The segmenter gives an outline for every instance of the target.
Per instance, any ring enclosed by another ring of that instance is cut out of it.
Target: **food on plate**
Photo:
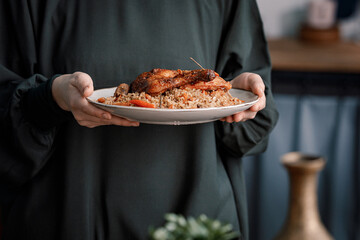
[[[219,76],[215,71],[207,69],[189,70],[180,70],[155,69],[141,74],[129,85],[125,83],[121,83],[115,91],[113,96],[100,98],[99,97],[98,102],[111,105],[144,107],[151,108],[186,109],[231,106],[243,103],[243,101],[231,96],[229,92],[231,88],[231,84]]]
[[[206,86],[202,88],[205,90],[229,89],[231,88],[231,84],[223,80],[215,71],[206,69],[194,70],[178,70],[158,69],[154,69],[149,72],[145,72],[141,74],[131,83],[130,88],[130,92],[143,92],[147,93],[151,95],[157,95],[165,92],[170,89],[181,87],[184,88],[189,87],[196,88],[197,84],[201,83]]]

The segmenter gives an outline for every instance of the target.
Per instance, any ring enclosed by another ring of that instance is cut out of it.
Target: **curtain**
[[[286,171],[280,162],[281,156],[287,152],[298,151],[305,153],[320,155],[326,159],[326,167],[319,173],[318,182],[318,204],[322,222],[335,239],[348,240],[360,240],[360,103],[360,95],[346,96],[324,96],[304,94],[282,94],[276,93],[275,98],[280,115],[279,121],[270,138],[268,149],[262,155],[244,158],[247,186],[251,240],[258,240],[272,239],[280,230],[286,218],[289,195],[289,179]]]

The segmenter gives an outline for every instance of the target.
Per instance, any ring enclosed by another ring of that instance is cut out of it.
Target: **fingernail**
[[[131,126],[135,126],[135,127],[139,126],[139,122],[133,122],[132,124],[131,122]]]
[[[112,117],[108,114],[103,113],[102,116],[103,120],[104,119],[110,120],[111,118]]]
[[[90,88],[88,86],[83,89],[83,93],[85,96],[85,92]]]

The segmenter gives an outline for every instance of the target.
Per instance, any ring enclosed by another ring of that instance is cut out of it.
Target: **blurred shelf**
[[[306,42],[295,39],[270,39],[268,41],[269,49],[272,61],[273,70],[278,71],[295,71],[304,72],[349,73],[353,73],[357,74],[360,73],[360,44],[349,42],[338,41],[338,42],[325,43],[319,44]]]

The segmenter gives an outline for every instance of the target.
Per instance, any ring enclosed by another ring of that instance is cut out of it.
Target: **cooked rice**
[[[183,89],[176,88],[169,90],[162,94],[156,96],[152,96],[144,92],[138,93],[129,93],[125,95],[120,95],[118,98],[114,97],[107,97],[104,103],[111,105],[136,106],[128,102],[131,100],[141,100],[150,103],[154,104],[155,108],[180,109],[193,109],[200,108],[219,107],[235,105],[241,104],[243,101],[231,96],[229,92],[221,90],[213,91],[208,91],[197,89],[193,89],[189,88]]]

